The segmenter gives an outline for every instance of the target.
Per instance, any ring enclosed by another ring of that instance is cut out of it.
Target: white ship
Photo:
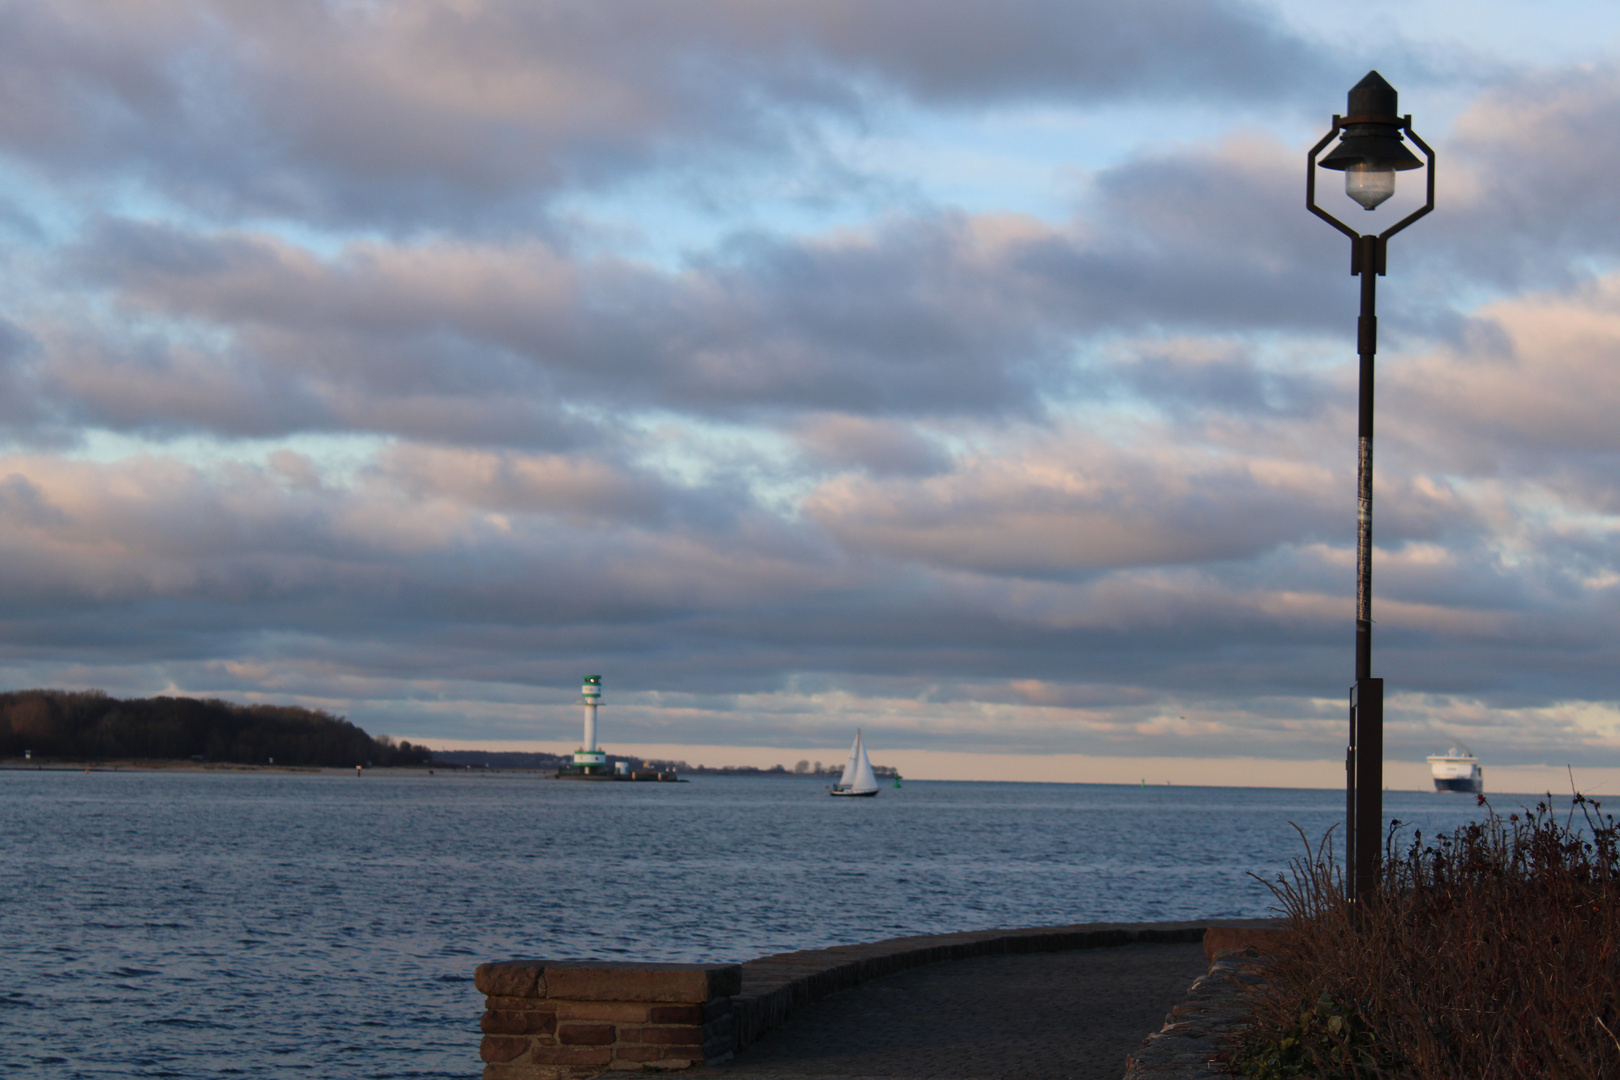
[[[1448,749],[1445,754],[1428,756],[1426,760],[1430,765],[1436,792],[1479,793],[1483,791],[1483,773],[1477,759],[1465,745],[1457,744]]]

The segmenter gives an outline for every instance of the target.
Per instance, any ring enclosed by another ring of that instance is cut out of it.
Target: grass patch
[[[1289,872],[1268,883],[1291,930],[1277,941],[1265,981],[1252,992],[1252,1020],[1232,1049],[1231,1063],[1238,1074],[1262,1080],[1298,1077],[1499,1080],[1620,1078],[1620,833],[1598,803],[1577,794],[1566,818],[1559,820],[1549,799],[1525,814],[1496,815],[1427,841],[1418,832],[1403,853],[1394,846],[1398,820],[1391,823],[1379,887],[1368,901],[1351,905],[1331,847],[1332,830],[1314,848],[1305,837],[1305,855],[1291,862]]]

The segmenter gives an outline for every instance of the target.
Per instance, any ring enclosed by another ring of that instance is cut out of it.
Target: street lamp
[[[1387,239],[1434,209],[1434,153],[1411,128],[1411,116],[1397,116],[1398,93],[1374,70],[1348,92],[1347,116],[1334,115],[1332,129],[1308,153],[1306,194],[1309,210],[1352,239],[1351,274],[1361,278],[1361,303],[1358,324],[1359,379],[1356,676],[1350,695],[1349,743],[1347,749],[1346,862],[1351,899],[1370,895],[1375,888],[1382,835],[1383,680],[1371,677],[1371,596],[1374,380],[1377,331],[1376,310],[1376,278],[1385,274]],[[1426,167],[1426,204],[1379,233],[1364,235],[1316,204],[1315,184],[1318,167],[1345,172],[1345,194],[1370,212],[1395,193],[1396,173]],[[1421,161],[1403,143],[1402,132],[1425,154]],[[1336,138],[1339,143],[1318,163],[1317,156]]]

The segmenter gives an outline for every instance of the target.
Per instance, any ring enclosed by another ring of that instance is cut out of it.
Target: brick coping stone
[[[485,1080],[579,1080],[614,1069],[674,1069],[722,1062],[786,1022],[799,1009],[830,994],[918,966],[971,957],[1100,948],[1137,943],[1206,943],[1206,953],[1251,931],[1277,926],[1273,919],[1098,923],[925,935],[772,955],[738,964],[663,964],[618,961],[510,960],[479,965],[474,983],[488,998],[483,1021]]]

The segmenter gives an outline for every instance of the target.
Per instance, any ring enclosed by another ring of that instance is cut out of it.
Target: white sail
[[[878,786],[864,747],[861,733],[858,729],[856,739],[852,745],[846,765],[838,784],[829,789],[830,794],[840,796],[875,796],[878,791]]]
[[[861,734],[858,729],[856,738],[852,744],[847,761],[837,787],[841,789],[850,789],[855,782],[858,772],[858,761],[864,760],[864,750],[862,746]]]
[[[877,791],[878,786],[867,755],[858,733],[857,739],[858,759],[852,789],[857,792]]]

